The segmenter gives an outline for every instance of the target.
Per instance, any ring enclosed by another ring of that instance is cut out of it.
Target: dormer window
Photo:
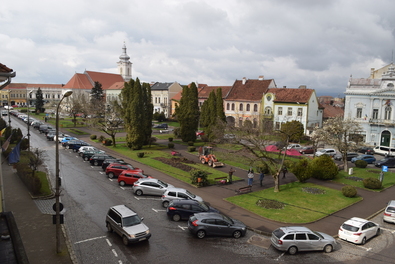
[[[394,88],[394,84],[392,83],[388,83],[387,87],[390,88]]]

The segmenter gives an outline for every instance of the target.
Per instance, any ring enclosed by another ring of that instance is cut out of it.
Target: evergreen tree
[[[103,118],[105,113],[105,100],[101,82],[95,82],[95,86],[91,89],[90,98],[90,111],[93,116],[99,118]]]
[[[142,95],[143,93],[142,99],[143,105],[144,103],[143,110],[143,116],[142,120],[143,124],[142,125],[144,132],[144,145],[146,145],[150,144],[152,132],[153,109],[153,106],[151,92],[151,86],[147,83],[143,83],[142,88]]]
[[[143,95],[142,87],[138,78],[137,78],[131,91],[131,96],[132,96],[130,104],[128,107],[128,111],[130,111],[130,124],[128,128],[127,136],[126,138],[128,147],[135,150],[140,150],[143,146],[144,140],[146,135],[143,127],[144,121],[144,104],[142,99]]]
[[[183,142],[196,141],[196,130],[198,129],[199,117],[198,94],[197,88],[194,82],[188,87],[183,87],[182,95],[179,106],[176,108],[176,112],[178,120],[180,124],[180,136]]]
[[[226,122],[226,116],[224,110],[222,94],[222,88],[218,88],[216,91],[216,114],[218,119],[224,122]]]
[[[42,112],[42,109],[44,105],[43,95],[42,91],[39,87],[36,93],[36,109],[35,107],[36,113],[38,113]]]

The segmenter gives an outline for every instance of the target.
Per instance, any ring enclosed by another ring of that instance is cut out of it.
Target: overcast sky
[[[318,95],[343,96],[350,75],[356,78],[368,78],[371,68],[379,68],[393,62],[395,15],[395,1],[391,0],[199,0],[73,0],[64,1],[43,0],[15,0],[2,2],[0,10],[0,62],[13,69],[17,75],[11,82],[66,84],[75,73],[82,73],[86,70],[113,73],[117,73],[117,64],[124,42],[133,65],[132,76],[142,81],[177,82],[184,84],[195,82],[211,85],[231,86],[237,78],[257,79],[260,74],[266,79],[274,79],[278,87],[296,88],[303,85],[316,90]]]

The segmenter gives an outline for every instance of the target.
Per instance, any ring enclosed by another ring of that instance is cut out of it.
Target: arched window
[[[267,115],[271,115],[272,114],[272,110],[271,107],[266,107],[265,110],[264,114]]]
[[[230,110],[230,105],[231,104],[227,103],[227,108],[225,109]]]
[[[258,105],[256,104],[254,104],[254,112],[257,112],[258,110]]]
[[[239,106],[239,111],[243,111],[243,104],[241,102]]]
[[[235,105],[236,104],[232,103],[231,110],[234,111],[235,109]]]
[[[246,107],[246,111],[248,111],[249,113],[250,109],[250,104],[247,104]]]
[[[391,110],[392,112],[391,106],[387,106],[386,108],[385,106],[385,114],[384,119],[386,120],[390,120],[391,118]]]

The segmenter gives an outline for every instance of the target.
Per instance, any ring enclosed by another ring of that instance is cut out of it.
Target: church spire
[[[125,41],[122,50],[123,50],[122,53],[119,58],[121,60],[117,63],[118,65],[118,72],[124,79],[127,83],[132,77],[132,63],[128,60],[130,60],[130,57],[127,55],[126,48],[127,50],[126,46]]]

